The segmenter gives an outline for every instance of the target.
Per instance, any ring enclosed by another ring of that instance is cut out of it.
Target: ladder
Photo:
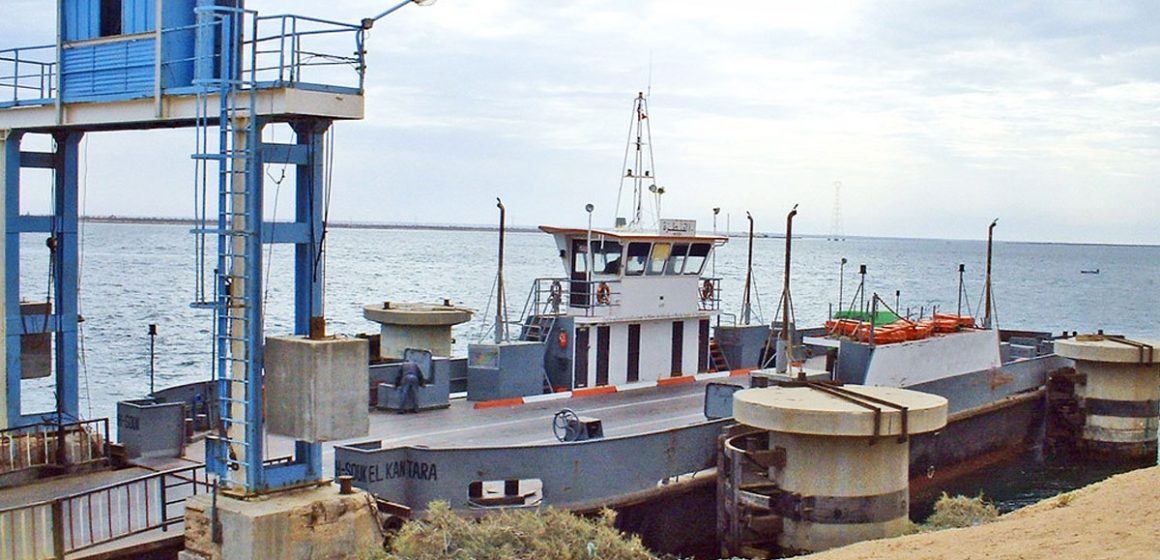
[[[197,221],[195,228],[198,276],[194,307],[213,309],[215,367],[220,423],[207,441],[207,465],[226,489],[240,492],[262,487],[262,428],[261,383],[262,357],[260,196],[261,180],[260,169],[255,169],[255,147],[260,141],[255,113],[256,93],[252,67],[243,71],[241,42],[244,11],[221,9],[198,11],[198,33],[213,33],[221,47],[212,67],[213,76],[198,76],[197,111],[197,132],[195,196]],[[216,185],[216,216],[211,216],[209,200]],[[206,277],[212,278],[212,288],[206,286]],[[208,270],[213,257],[212,272]]]

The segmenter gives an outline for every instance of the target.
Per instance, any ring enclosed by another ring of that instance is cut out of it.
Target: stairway
[[[730,371],[731,369],[725,356],[722,352],[715,338],[710,338],[709,346],[710,364],[710,371],[715,372]]]

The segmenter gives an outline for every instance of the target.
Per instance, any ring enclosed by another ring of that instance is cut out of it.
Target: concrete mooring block
[[[306,441],[317,442],[366,436],[369,430],[369,397],[367,388],[369,353],[366,339],[333,338],[313,340],[302,337],[268,337],[265,349],[265,405],[268,432]]]
[[[286,560],[338,560],[371,558],[374,551],[381,551],[381,537],[373,502],[366,493],[356,490],[353,494],[343,495],[335,485],[282,493],[250,500],[242,500],[219,496],[215,515],[212,495],[197,495],[187,499],[185,518],[185,548],[180,557],[185,560],[275,559]],[[213,528],[215,517],[220,531],[220,542],[215,542]]]

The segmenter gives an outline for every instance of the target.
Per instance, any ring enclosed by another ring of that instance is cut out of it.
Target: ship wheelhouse
[[[550,376],[572,389],[649,382],[709,371],[710,322],[720,311],[719,279],[706,276],[713,250],[728,239],[721,236],[614,230],[590,230],[541,226],[541,230],[554,236],[565,273],[563,278],[538,279],[534,290],[539,318],[550,317],[566,333],[561,337],[571,370],[565,383],[561,370]]]

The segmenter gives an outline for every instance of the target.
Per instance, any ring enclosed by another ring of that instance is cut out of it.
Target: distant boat
[[[1081,274],[1098,274],[1100,273],[1100,269],[1096,268],[1097,269],[1080,270]]]

